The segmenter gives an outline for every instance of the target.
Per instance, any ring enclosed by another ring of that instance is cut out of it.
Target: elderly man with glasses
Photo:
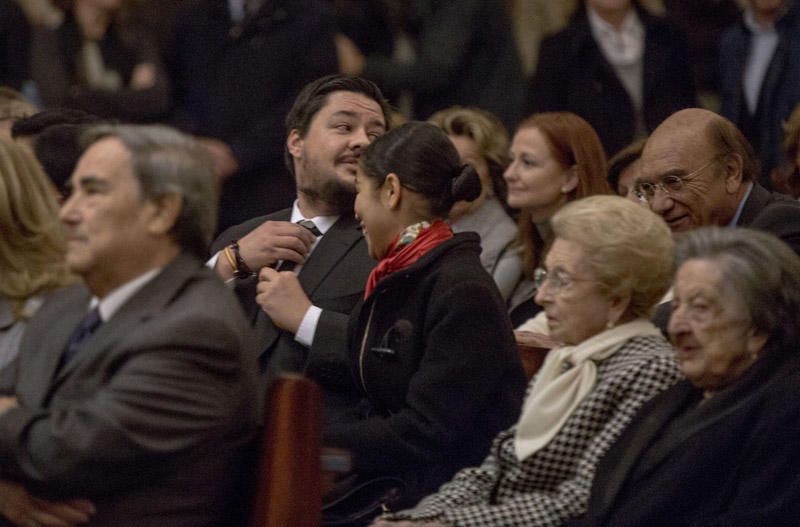
[[[766,231],[778,236],[800,254],[800,204],[787,196],[770,192],[758,183],[758,163],[751,146],[735,125],[728,120],[710,111],[699,109],[685,109],[669,117],[653,132],[643,151],[641,172],[635,183],[634,189],[637,196],[664,219],[675,235],[706,225],[729,226],[746,226]]]

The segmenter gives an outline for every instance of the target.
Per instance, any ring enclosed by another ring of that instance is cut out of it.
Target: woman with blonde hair
[[[375,527],[427,526],[492,527],[556,526],[586,511],[596,465],[645,402],[671,386],[680,377],[669,344],[649,319],[653,308],[671,284],[673,239],[666,224],[649,210],[619,196],[593,196],[566,205],[552,217],[554,240],[543,265],[536,273],[538,288],[536,299],[545,309],[550,336],[561,344],[550,351],[539,373],[532,381],[517,424],[497,435],[482,465],[465,469],[414,508],[385,516]]]
[[[513,138],[510,151],[512,160],[504,174],[508,189],[507,204],[513,208],[520,209],[518,242],[522,252],[524,280],[518,285],[510,300],[511,317],[515,327],[532,317],[540,310],[534,303],[533,272],[541,265],[545,251],[552,239],[550,219],[562,206],[571,201],[593,195],[611,193],[606,176],[606,156],[599,138],[593,128],[582,118],[570,112],[549,112],[534,115],[521,122]]]
[[[450,211],[449,222],[454,232],[476,232],[481,238],[481,263],[492,276],[504,299],[508,299],[519,281],[522,271],[522,260],[518,249],[513,247],[517,234],[517,226],[503,207],[507,192],[503,174],[508,164],[509,139],[505,128],[496,116],[484,110],[454,106],[438,112],[429,118],[429,122],[441,128],[449,137],[459,154],[462,163],[472,165],[480,178],[482,192],[474,201],[458,201]]]
[[[64,256],[65,248],[58,214],[57,193],[39,165],[32,155],[12,141],[0,138],[0,277],[0,367],[5,366],[15,357],[26,322],[43,302],[49,292],[71,282],[72,278],[67,269]]]

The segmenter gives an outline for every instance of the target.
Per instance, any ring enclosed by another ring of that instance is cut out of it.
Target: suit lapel
[[[54,375],[50,394],[74,371],[84,365],[97,360],[98,355],[103,355],[118,341],[137,329],[139,325],[159,313],[199,268],[201,264],[190,255],[181,254],[124,304],[109,320],[104,322],[86,342],[85,348],[79,351],[76,356]]]
[[[606,481],[600,482],[594,487],[600,490],[598,502],[599,510],[603,511],[603,518],[611,510],[618,495],[629,476],[644,452],[658,436],[663,428],[684,405],[687,398],[691,396],[694,389],[687,381],[683,381],[658,397],[654,402],[659,403],[646,405],[640,411],[641,420],[636,420],[629,425],[630,434],[624,434],[602,462],[603,466],[608,468],[609,476]]]
[[[23,402],[31,407],[43,407],[50,385],[70,336],[87,312],[91,296],[85,286],[74,286],[65,291],[63,298],[55,299],[51,306],[44,306],[42,315],[55,322],[49,325],[46,332],[36,333],[22,352],[28,355],[20,361],[26,366],[19,372],[17,393],[30,399]],[[52,310],[54,316],[46,316]]]
[[[346,255],[350,249],[362,236],[360,228],[354,217],[349,215],[342,217],[326,232],[313,252],[298,274],[298,279],[304,291],[313,303],[316,292],[326,277]],[[262,355],[271,349],[281,332],[259,308],[254,328],[258,342],[262,343],[260,354]]]
[[[309,297],[313,297],[317,289],[331,271],[348,252],[351,248],[362,236],[359,226],[354,217],[348,215],[340,218],[321,239],[308,261],[300,270],[298,278],[304,290]]]
[[[771,198],[771,193],[758,183],[754,182],[753,187],[740,215],[737,226],[746,227],[750,225],[761,211],[769,202]]]

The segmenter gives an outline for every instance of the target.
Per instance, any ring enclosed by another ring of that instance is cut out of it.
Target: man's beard
[[[354,209],[355,195],[354,189],[345,183],[337,179],[331,179],[316,185],[312,188],[300,188],[299,191],[305,195],[309,201],[323,203],[325,204],[337,214],[352,214]]]

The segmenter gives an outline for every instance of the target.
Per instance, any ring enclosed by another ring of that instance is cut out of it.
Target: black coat
[[[627,91],[593,38],[588,18],[584,15],[578,18],[562,31],[542,41],[538,64],[529,95],[529,110],[537,112],[556,111],[569,111],[581,116],[595,128],[609,157],[635,140],[635,110]],[[654,129],[667,117],[678,110],[696,105],[686,38],[680,30],[666,21],[640,10],[639,15],[646,31],[643,61],[643,117],[648,133]]]
[[[354,471],[364,477],[395,475],[405,480],[408,487],[406,499],[412,502],[435,489],[461,468],[478,464],[486,454],[492,439],[497,433],[514,423],[520,411],[525,381],[504,303],[491,277],[481,266],[479,238],[473,233],[462,233],[435,248],[406,270],[393,273],[379,282],[375,290],[352,315],[350,361],[357,383],[364,392],[365,400],[360,408],[324,431],[325,444],[348,449],[353,455]]]
[[[288,174],[283,158],[287,134],[284,119],[300,89],[314,79],[337,71],[338,64],[334,43],[335,19],[326,2],[319,0],[265,0],[258,12],[238,25],[231,21],[227,0],[194,0],[179,14],[165,61],[169,69],[173,86],[174,124],[189,133],[216,138],[228,144],[239,165],[239,171],[226,181],[221,198],[220,230],[254,217],[281,209],[294,198],[294,183]]]
[[[800,517],[800,367],[800,356],[793,346],[789,349],[770,349],[739,379],[700,405],[701,393],[687,381],[679,383],[644,406],[618,441],[598,465],[587,515],[579,525],[608,526],[723,526],[727,527],[796,525]]]

